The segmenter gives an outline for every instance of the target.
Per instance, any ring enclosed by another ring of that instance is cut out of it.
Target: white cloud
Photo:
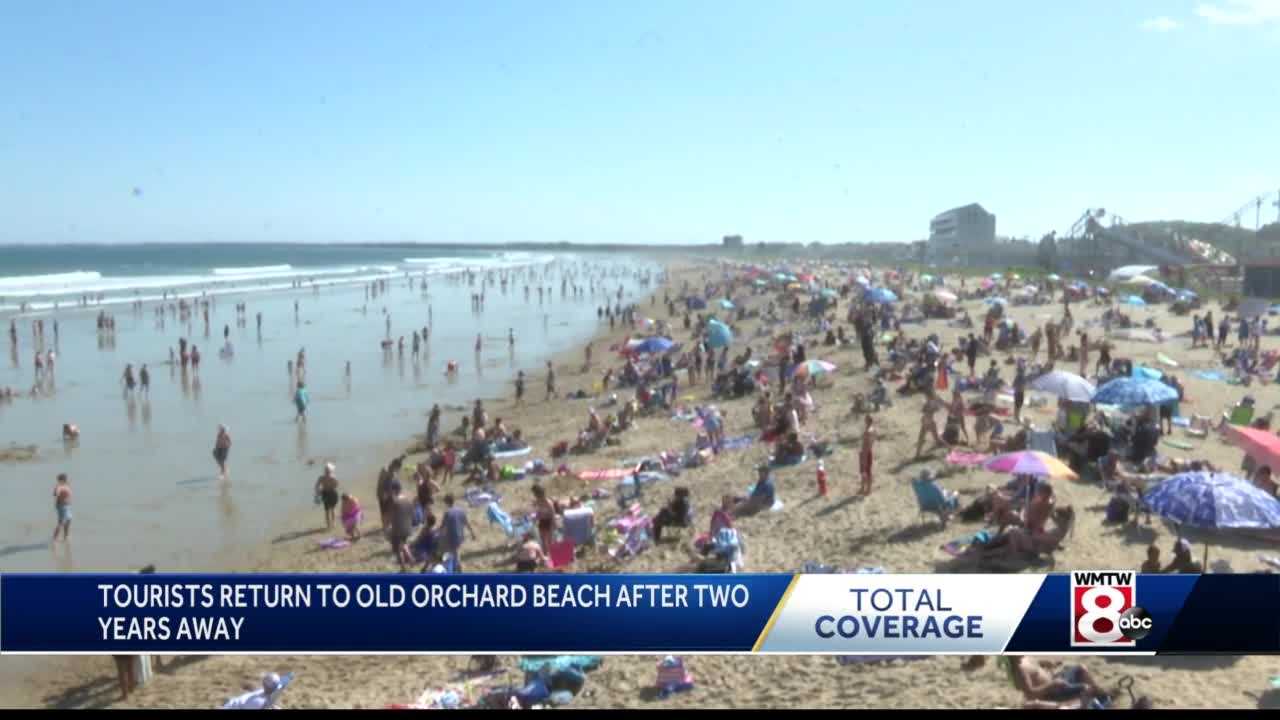
[[[1195,13],[1211,24],[1222,25],[1254,26],[1270,23],[1280,22],[1280,0],[1224,0],[1219,3],[1201,3]]]
[[[1166,16],[1151,18],[1146,20],[1141,23],[1141,27],[1144,31],[1157,32],[1169,32],[1178,29],[1182,24]]]

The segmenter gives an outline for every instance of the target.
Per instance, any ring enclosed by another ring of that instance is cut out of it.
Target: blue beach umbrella
[[[644,339],[633,348],[634,352],[639,353],[658,353],[665,352],[675,346],[674,342],[667,338],[659,336],[655,336]]]
[[[1226,473],[1191,472],[1175,475],[1161,482],[1143,496],[1144,503],[1154,512],[1178,524],[1211,529],[1269,529],[1280,528],[1280,501],[1242,478]]]
[[[1093,403],[1127,406],[1156,405],[1178,401],[1177,391],[1160,381],[1143,378],[1128,377],[1112,380],[1100,387],[1093,398]]]
[[[863,297],[864,301],[876,304],[890,304],[898,301],[897,295],[887,288],[879,287],[867,289]]]
[[[1142,298],[1134,295],[1130,295],[1123,298],[1122,302],[1125,304],[1140,307],[1148,305]]]
[[[727,299],[722,299],[718,302],[722,308],[728,310],[732,310],[736,308],[733,302]]]
[[[1004,306],[1008,304],[1006,299],[1002,297],[990,297],[985,299],[984,302],[990,305],[1000,305]]]
[[[836,299],[839,297],[839,293],[833,289],[829,288],[825,288],[819,292],[821,297],[829,299]]]
[[[726,347],[731,344],[733,338],[731,330],[725,325],[717,320],[713,319],[708,322],[707,333],[707,344],[713,348],[719,348]]]

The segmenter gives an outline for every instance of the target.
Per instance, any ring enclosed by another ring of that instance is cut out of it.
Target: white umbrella
[[[1144,275],[1138,275],[1129,278],[1124,281],[1125,284],[1143,286],[1151,285],[1157,282],[1156,280]]]
[[[958,298],[954,293],[944,290],[935,290],[932,295],[943,303],[949,303],[956,302]]]
[[[1097,390],[1095,386],[1080,376],[1069,372],[1061,371],[1053,371],[1037,378],[1029,384],[1031,389],[1052,394],[1060,398],[1075,402],[1089,402]]]

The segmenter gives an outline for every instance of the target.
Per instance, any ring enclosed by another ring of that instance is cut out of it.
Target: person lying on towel
[[[738,502],[730,512],[732,517],[741,517],[772,508],[776,499],[776,490],[771,472],[767,465],[763,464],[758,467],[758,480],[749,497]]]

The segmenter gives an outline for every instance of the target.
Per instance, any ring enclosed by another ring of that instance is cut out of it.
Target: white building
[[[995,241],[995,216],[988,212],[978,203],[974,203],[946,211],[935,217],[930,224],[929,251],[935,256],[949,257],[975,251],[990,250]]]

